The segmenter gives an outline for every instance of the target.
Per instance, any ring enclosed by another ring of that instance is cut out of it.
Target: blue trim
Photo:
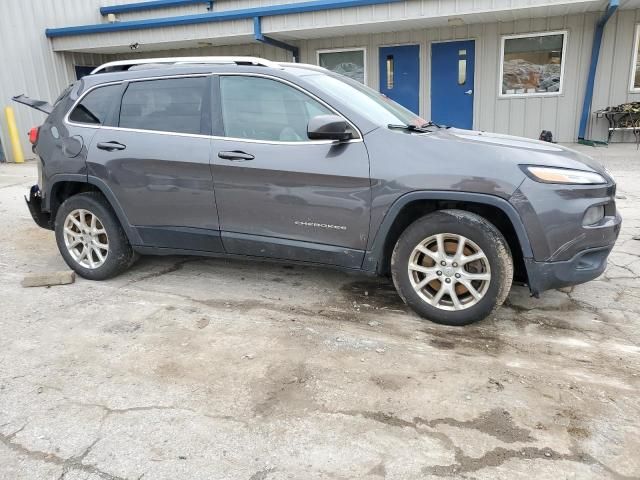
[[[262,33],[261,26],[261,17],[254,17],[254,35],[255,39],[259,42],[289,51],[292,53],[293,59],[294,62],[298,62],[300,58],[299,53],[299,48],[295,46],[266,36]]]
[[[80,35],[155,28],[188,25],[246,19],[257,17],[284,15],[372,5],[394,3],[404,0],[314,0],[306,2],[240,9],[179,16],[120,22],[45,29],[45,35],[50,38]]]
[[[598,20],[594,34],[590,64],[588,75],[579,128],[578,139],[584,140],[592,102],[594,86],[599,54],[605,25],[609,19],[619,7],[619,0],[609,0],[607,9],[600,19]]]
[[[149,1],[102,7],[100,9],[101,15],[105,16],[109,14],[127,13],[155,9],[171,7],[178,7],[196,4],[210,4],[211,0],[154,0]]]

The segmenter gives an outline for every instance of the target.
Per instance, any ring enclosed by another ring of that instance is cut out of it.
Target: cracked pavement
[[[640,175],[640,155],[631,144],[602,148],[577,147],[598,158],[616,176],[623,229],[604,276],[587,284],[546,293],[538,300],[530,298],[526,288],[514,286],[506,304],[487,320],[465,328],[445,327],[422,321],[406,309],[387,280],[319,268],[189,257],[143,257],[128,273],[104,283],[78,279],[74,284],[47,288],[21,288],[20,282],[25,273],[65,269],[52,233],[36,227],[21,198],[36,178],[35,164],[0,165],[0,478],[15,480],[295,479],[556,478],[640,478],[640,239]]]

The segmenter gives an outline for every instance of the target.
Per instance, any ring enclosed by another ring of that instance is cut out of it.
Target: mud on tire
[[[130,244],[127,237],[111,207],[103,196],[97,192],[86,192],[69,197],[58,209],[55,220],[55,233],[57,245],[65,261],[78,275],[91,280],[103,280],[114,276],[129,268],[135,261],[137,257]],[[97,247],[100,245],[108,245],[108,249]],[[78,246],[70,248],[75,242],[79,242]],[[92,252],[93,247],[100,252]],[[86,219],[86,224],[80,221]],[[85,244],[92,248],[83,247]],[[73,219],[69,219],[70,213]]]
[[[399,294],[408,306],[424,318],[440,324],[460,326],[484,319],[505,301],[513,281],[513,260],[508,244],[498,229],[484,218],[471,212],[450,209],[434,212],[415,221],[401,234],[394,248],[391,260],[391,271],[394,284]]]

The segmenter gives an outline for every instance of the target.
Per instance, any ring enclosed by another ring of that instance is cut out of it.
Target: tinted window
[[[129,85],[123,97],[120,114],[119,126],[123,128],[129,128],[184,133],[201,134],[201,120],[207,82],[207,77],[197,77],[133,82]]]
[[[307,125],[310,118],[320,115],[333,113],[323,105],[302,92],[282,82],[259,77],[223,76],[220,80],[221,98],[225,135],[229,137],[273,141],[307,141]]]
[[[74,122],[81,123],[98,125],[103,124],[105,120],[110,108],[113,104],[116,98],[120,85],[110,85],[97,88],[88,93],[70,114],[69,119]]]

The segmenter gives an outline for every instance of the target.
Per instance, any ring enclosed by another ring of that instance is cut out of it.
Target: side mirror
[[[342,117],[335,115],[319,115],[310,119],[308,125],[307,130],[308,138],[314,140],[322,139],[325,140],[347,140],[353,138],[353,133],[347,123]]]

